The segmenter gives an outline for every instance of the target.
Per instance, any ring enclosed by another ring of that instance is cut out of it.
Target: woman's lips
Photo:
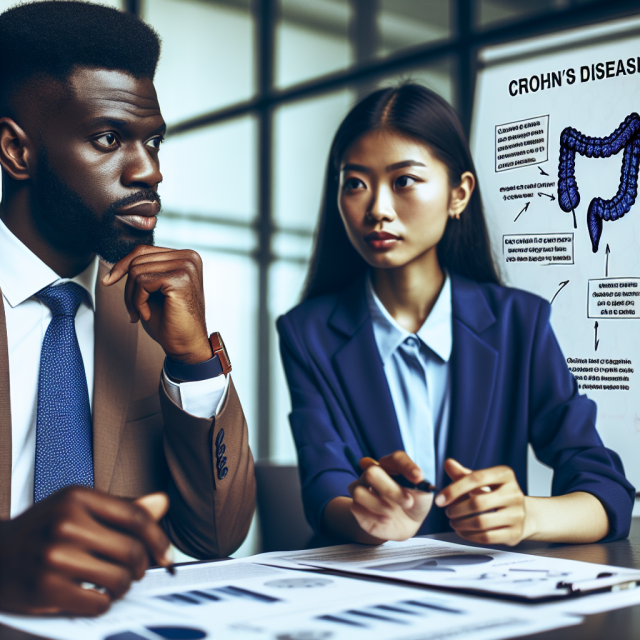
[[[393,247],[396,243],[400,241],[399,237],[390,233],[381,231],[374,231],[364,237],[365,242],[375,250],[387,250]]]
[[[159,202],[147,202],[133,204],[120,210],[116,217],[124,223],[136,229],[144,231],[151,231],[155,228],[157,221],[157,214],[160,208]]]

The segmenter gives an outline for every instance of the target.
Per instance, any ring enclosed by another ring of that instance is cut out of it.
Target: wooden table
[[[633,521],[630,535],[628,539],[607,544],[567,545],[525,542],[509,550],[543,556],[561,558],[640,569],[640,517]],[[603,613],[587,616],[581,625],[570,627],[525,637],[537,640],[599,640],[605,638],[619,640],[637,640],[640,636],[640,605]],[[38,637],[0,625],[0,640],[33,640]],[[465,544],[470,544],[453,534],[438,534],[427,537]]]

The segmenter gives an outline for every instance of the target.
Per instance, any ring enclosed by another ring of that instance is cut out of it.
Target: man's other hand
[[[152,494],[141,499],[136,503],[80,487],[71,487],[62,490],[38,503],[13,520],[0,522],[0,610],[28,614],[65,614],[93,616],[106,612],[112,602],[126,594],[133,580],[142,578],[151,561],[167,567],[172,561],[168,537],[156,522],[168,509],[168,498],[163,494]]]
[[[111,286],[127,275],[124,299],[132,323],[141,320],[145,329],[152,339],[159,343],[170,358],[185,364],[194,364],[206,361],[213,356],[206,328],[202,260],[197,252],[190,250],[177,250],[145,245],[141,245],[113,266],[110,272],[102,281],[105,286]]]

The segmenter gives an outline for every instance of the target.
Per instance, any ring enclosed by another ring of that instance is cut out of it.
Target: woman
[[[291,424],[297,448],[307,517],[315,531],[370,545],[453,528],[463,538],[477,543],[514,545],[525,539],[565,542],[591,542],[621,538],[628,534],[634,495],[617,454],[605,448],[595,429],[596,404],[579,394],[549,323],[550,304],[535,295],[501,286],[491,254],[473,162],[457,115],[443,99],[420,85],[407,84],[398,88],[379,90],[363,100],[347,115],[337,132],[330,153],[323,206],[303,302],[278,320],[282,356],[292,398]],[[526,497],[527,446],[530,441],[539,459],[554,469],[553,498]],[[414,484],[424,479],[445,488],[435,495],[399,486],[389,475],[401,475]]]

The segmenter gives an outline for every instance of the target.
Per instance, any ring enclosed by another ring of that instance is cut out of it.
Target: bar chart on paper
[[[415,638],[417,633],[422,640],[441,638],[443,633],[450,640],[498,640],[575,624],[581,619],[558,612],[543,616],[524,606],[373,581],[266,566],[246,561],[225,561],[178,567],[175,577],[154,569],[107,613],[98,618],[41,619],[0,614],[0,622],[56,640],[291,640],[394,640]]]

